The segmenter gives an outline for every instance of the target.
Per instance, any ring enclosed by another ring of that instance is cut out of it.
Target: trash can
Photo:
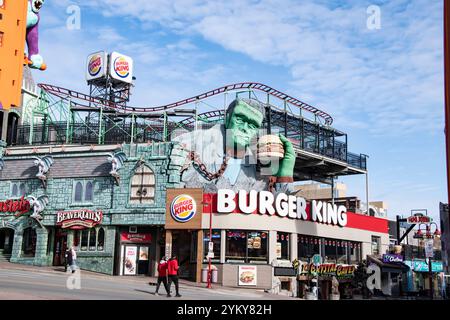
[[[212,271],[212,275],[211,277],[212,279],[212,283],[217,283],[218,281],[218,271],[217,269],[213,269]]]
[[[206,268],[202,268],[201,279],[201,281],[205,283],[208,282],[208,269]]]

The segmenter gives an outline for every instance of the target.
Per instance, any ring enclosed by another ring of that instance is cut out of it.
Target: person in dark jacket
[[[72,252],[70,248],[67,248],[65,252],[65,259],[64,264],[65,268],[65,272],[67,272],[67,267],[72,265],[73,261],[72,256]]]
[[[168,285],[169,291],[167,296],[170,297],[170,291],[172,283],[173,282],[175,283],[176,295],[174,296],[178,297],[182,297],[179,293],[178,273],[179,267],[178,263],[177,258],[178,257],[174,256],[169,260],[168,265],[168,269],[169,283]]]
[[[163,257],[159,263],[158,266],[158,276],[157,285],[155,293],[155,295],[159,295],[158,292],[161,284],[162,282],[166,291],[167,295],[170,295],[170,290],[168,287],[167,275],[168,271],[168,263],[166,257]]]

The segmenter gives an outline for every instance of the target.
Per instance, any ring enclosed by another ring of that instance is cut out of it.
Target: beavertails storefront
[[[182,275],[197,281],[201,280],[201,269],[207,267],[209,247],[212,247],[212,262],[218,270],[218,282],[225,286],[258,288],[271,290],[276,287],[297,293],[297,274],[292,274],[292,262],[297,259],[300,263],[299,270],[307,273],[307,266],[315,255],[320,255],[322,264],[336,264],[336,270],[355,265],[367,255],[385,252],[389,244],[387,220],[348,212],[345,207],[314,201],[307,203],[305,199],[280,193],[275,196],[269,192],[241,191],[237,194],[230,190],[218,190],[218,194],[203,194],[201,189],[169,189],[167,197],[166,226],[166,249],[168,253],[176,247],[185,247],[174,251],[185,252],[186,256],[178,257],[182,265]],[[347,281],[353,268],[345,268]],[[211,227],[213,236],[208,235]],[[210,239],[213,244],[209,245]]]

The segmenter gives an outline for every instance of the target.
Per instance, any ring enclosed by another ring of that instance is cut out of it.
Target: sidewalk
[[[281,295],[275,295],[264,292],[264,290],[227,287],[216,284],[212,284],[212,289],[206,289],[206,283],[197,283],[183,279],[179,279],[180,287],[187,287],[218,291],[225,293],[233,293],[242,292],[251,293],[263,296],[269,296],[274,299],[286,299],[293,298]],[[81,270],[82,274],[91,278],[110,280],[127,283],[136,283],[150,285],[151,287],[156,286],[157,278],[148,276],[117,276],[102,274],[90,271]],[[35,273],[54,275],[60,274],[64,276],[64,267],[58,266],[34,266],[5,262],[0,262],[0,270],[11,270],[12,272],[17,270]]]

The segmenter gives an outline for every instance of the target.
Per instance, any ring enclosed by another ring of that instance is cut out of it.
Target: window
[[[77,182],[75,188],[74,202],[82,202],[82,198],[83,186],[81,182]]]
[[[88,230],[83,230],[81,236],[81,251],[87,251],[88,247],[88,237],[89,235]]]
[[[353,242],[348,242],[348,248],[347,246],[348,251],[349,259],[350,264],[359,264],[357,263],[361,262],[361,243]]]
[[[289,234],[287,233],[278,232],[277,235],[277,259],[288,260],[289,260]]]
[[[96,229],[92,228],[93,229],[88,229],[81,231],[76,231],[74,237],[74,246],[77,247],[81,244],[80,251],[104,251],[105,241],[105,232],[103,228]],[[80,232],[81,234],[81,243],[80,240]]]
[[[221,231],[219,230],[212,230],[212,238],[213,246],[214,258],[211,259],[212,262],[220,262],[220,257],[221,237]],[[204,232],[204,238],[203,243],[204,243],[203,247],[204,251],[204,262],[208,262],[209,260],[207,256],[209,249],[208,245],[209,245],[210,238],[209,234],[209,230],[208,230]]]
[[[22,247],[23,255],[26,257],[33,257],[35,256],[36,248],[37,235],[35,229],[31,228],[26,228],[23,233],[23,238]]]
[[[88,180],[84,181],[85,180],[81,181],[75,181],[74,184],[73,199],[73,203],[78,204],[89,204],[93,202],[94,187],[94,183],[92,181]]]
[[[298,238],[298,258],[304,262],[310,262],[310,259],[316,254],[320,254],[321,250],[320,245],[321,241],[319,238],[299,235]]]
[[[347,241],[343,241],[337,240],[336,243],[337,261],[338,264],[346,264],[348,263],[347,250]]]
[[[337,254],[336,247],[336,240],[330,239],[324,239],[323,244],[324,250],[324,254],[322,255],[324,260],[324,263],[336,263]]]
[[[268,232],[247,231],[233,230],[227,230],[226,249],[226,262],[262,263],[267,263],[268,258],[267,249],[268,244],[267,240],[268,236]]]
[[[248,235],[247,245],[248,247],[248,257],[249,263],[256,263],[261,262],[266,263],[268,258],[267,251],[267,232],[249,232]]]
[[[155,177],[153,171],[148,167],[143,165],[137,169],[133,177],[131,182],[131,186],[130,203],[138,204],[142,204],[144,203],[149,204],[154,203],[155,191]]]
[[[105,233],[103,228],[100,228],[98,232],[97,243],[97,251],[103,251],[104,249],[104,245]]]
[[[96,250],[97,234],[95,229],[91,229],[89,233],[89,251],[94,251]]]
[[[26,188],[25,183],[21,182],[12,182],[11,185],[11,193],[10,191],[11,198],[19,198],[26,195]]]
[[[380,253],[380,244],[381,240],[380,237],[376,236],[372,236],[372,254],[375,255],[379,255]]]

